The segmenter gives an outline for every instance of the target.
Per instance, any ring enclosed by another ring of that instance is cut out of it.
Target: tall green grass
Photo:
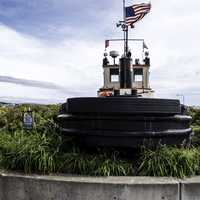
[[[59,151],[59,146],[60,144],[58,136],[55,142],[55,138],[46,136],[45,134],[31,133],[27,133],[23,132],[15,132],[14,134],[2,133],[0,135],[0,167],[4,169],[17,170],[21,170],[27,173],[34,172],[43,172],[41,173],[56,172],[56,157]]]
[[[188,149],[172,147],[161,147],[163,148],[155,149],[156,150],[145,149],[141,154],[139,172],[140,175],[149,176],[169,176],[183,178],[187,176],[199,175],[200,171],[200,152],[199,148],[192,148]]]
[[[130,162],[124,161],[115,153],[107,155],[109,154],[107,152],[92,154],[82,151],[69,140],[65,145],[70,145],[67,152],[62,152],[63,145],[61,138],[57,135],[51,136],[51,137],[44,134],[32,133],[21,131],[23,132],[17,132],[13,134],[3,133],[0,134],[0,168],[4,169],[15,170],[21,170],[27,173],[35,172],[46,173],[50,173],[54,172],[59,173],[66,173],[84,175],[107,176],[113,175],[114,176],[123,176],[132,174],[132,165]]]
[[[21,170],[27,173],[34,172],[38,172],[47,173],[56,171],[56,161],[57,155],[60,151],[60,147],[62,142],[59,134],[59,130],[57,125],[54,121],[58,111],[59,105],[51,106],[29,105],[20,105],[20,106],[0,108],[0,168],[14,170]],[[34,126],[32,131],[26,131],[23,129],[22,118],[23,111],[27,109],[29,106],[33,111],[35,122]]]
[[[83,175],[102,176],[131,176],[135,175],[142,176],[170,176],[182,178],[187,176],[200,175],[200,143],[199,134],[196,134],[196,140],[192,140],[195,147],[188,148],[166,147],[160,147],[156,149],[143,149],[135,155],[135,151],[129,151],[129,157],[123,150],[109,149],[96,149],[88,150],[81,147],[74,138],[61,137],[58,125],[54,122],[60,105],[47,106],[31,105],[21,105],[11,108],[0,108],[0,168],[10,170],[19,170],[28,173],[36,172],[37,173],[63,173]],[[34,127],[32,131],[27,131],[23,130],[22,117],[22,113],[27,107],[31,107],[33,111],[35,122]],[[193,121],[192,125],[196,133],[199,133],[200,121],[200,111],[192,110]]]
[[[111,153],[105,152],[98,152],[91,154],[84,152],[76,151],[78,152],[73,152],[64,154],[61,160],[61,171],[70,173],[75,174],[83,175],[104,176],[123,176],[132,175],[133,173],[133,166],[131,162],[132,161],[125,160],[119,157],[118,153],[115,152],[110,154]]]

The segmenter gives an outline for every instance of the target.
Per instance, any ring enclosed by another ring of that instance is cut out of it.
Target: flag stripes
[[[132,6],[128,7],[126,7],[126,25],[129,26],[129,25],[133,25],[138,21],[142,19],[148,12],[149,14],[149,12],[151,8],[151,4],[147,4],[141,3],[143,4],[136,4]]]

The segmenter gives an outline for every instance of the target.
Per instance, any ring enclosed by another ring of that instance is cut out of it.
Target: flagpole
[[[127,57],[128,51],[128,26],[126,26],[126,31],[125,29],[126,37],[126,49],[125,54]]]
[[[125,7],[125,0],[123,0],[123,14],[124,26],[126,22],[126,18]],[[126,56],[126,35],[125,30],[123,30],[124,34],[124,56]]]
[[[125,0],[123,0],[123,10],[124,24],[123,30],[124,32],[124,56],[127,57],[128,49],[128,26],[126,24],[126,13]]]

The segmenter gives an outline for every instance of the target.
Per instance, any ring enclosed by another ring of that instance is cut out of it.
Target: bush
[[[192,138],[192,145],[197,147],[200,146],[200,126],[192,126],[192,129],[194,134]]]
[[[24,110],[25,111],[30,107],[33,112],[35,122],[34,127],[34,131],[41,133],[52,133],[57,132],[56,128],[58,128],[54,120],[55,120],[56,117],[58,112],[59,106],[60,105],[33,105],[26,104],[22,105],[13,107],[1,107],[0,110],[0,129],[1,131],[5,131],[10,133],[14,133],[15,131],[19,131],[23,130],[23,126],[22,119]]]
[[[140,175],[149,176],[169,176],[182,178],[188,176],[196,175],[199,174],[200,166],[200,153],[199,149],[194,148],[188,149],[182,149],[184,148],[179,149],[175,147],[163,147],[155,150],[145,149],[142,153],[142,155],[140,161],[139,173]]]
[[[200,109],[195,109],[197,108],[190,107],[189,109],[189,113],[192,118],[192,126],[200,126]]]

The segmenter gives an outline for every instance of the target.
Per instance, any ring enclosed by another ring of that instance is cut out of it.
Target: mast
[[[128,51],[128,25],[126,23],[126,7],[125,0],[123,0],[123,20],[120,20],[117,24],[116,23],[117,27],[121,27],[124,34],[124,39],[123,37],[124,43],[124,57],[127,57]]]
[[[125,0],[123,0],[123,20],[122,29],[124,32],[124,56],[127,57],[128,51],[128,26],[126,24],[126,13]]]
[[[126,18],[126,12],[125,11],[126,8],[125,8],[125,0],[123,0],[123,20],[125,22],[125,18]],[[123,30],[124,31],[123,33],[124,33],[124,56],[126,55],[126,34],[125,31]],[[124,29],[122,28],[122,29]]]

